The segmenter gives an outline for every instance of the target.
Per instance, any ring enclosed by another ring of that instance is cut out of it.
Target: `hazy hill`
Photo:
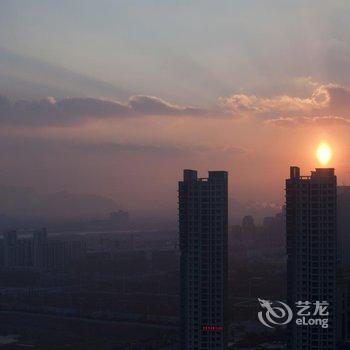
[[[39,193],[30,188],[14,187],[0,187],[0,215],[3,215],[16,218],[36,218],[69,219],[92,218],[97,218],[106,217],[110,212],[118,209],[116,202],[112,199],[96,195],[75,193],[65,192],[66,191],[45,194]]]

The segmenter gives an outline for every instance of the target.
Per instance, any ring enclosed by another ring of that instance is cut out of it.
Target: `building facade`
[[[349,275],[350,269],[350,216],[350,186],[338,186],[337,192],[338,208],[337,206],[338,214],[338,247],[339,247],[341,263],[343,271],[347,271],[348,276]]]
[[[182,350],[221,350],[226,349],[226,335],[227,289],[228,205],[228,173],[224,171],[210,171],[208,178],[198,178],[195,170],[184,170],[183,181],[179,181],[179,228],[181,259],[181,300]]]
[[[66,269],[72,262],[83,260],[86,254],[86,242],[83,240],[69,240],[49,239],[47,235],[46,229],[41,229],[33,232],[32,238],[19,238],[17,231],[8,231],[3,233],[3,238],[0,253],[0,266],[7,268],[27,268],[44,271],[58,271]]]
[[[336,301],[337,297],[336,286],[336,275],[338,258],[337,253],[337,181],[333,168],[319,168],[311,172],[311,176],[300,176],[300,169],[296,167],[290,167],[290,178],[286,180],[286,221],[287,243],[287,286],[288,304],[294,308],[294,315],[297,311],[295,307],[297,302],[310,302],[312,306],[316,301],[329,303],[328,328],[323,328],[319,326],[301,326],[291,322],[288,335],[288,350],[336,350]]]

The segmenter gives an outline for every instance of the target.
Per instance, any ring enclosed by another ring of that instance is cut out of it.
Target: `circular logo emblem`
[[[277,325],[279,326],[288,324],[292,319],[293,313],[290,307],[286,304],[280,301],[271,301],[260,299],[258,299],[261,306],[264,310],[258,313],[258,317],[260,322],[267,327],[272,328]]]

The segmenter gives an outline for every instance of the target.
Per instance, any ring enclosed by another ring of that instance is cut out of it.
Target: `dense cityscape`
[[[104,220],[67,224],[58,231],[54,228],[5,230],[0,245],[1,283],[1,316],[7,325],[2,329],[2,343],[14,350],[26,345],[41,348],[121,349],[181,349],[206,349],[241,349],[285,349],[288,338],[316,344],[307,349],[334,349],[348,340],[348,268],[346,254],[349,239],[346,234],[349,221],[350,187],[340,186],[336,197],[336,180],[331,169],[317,169],[311,177],[300,177],[299,168],[291,167],[291,177],[287,182],[286,204],[281,213],[266,217],[257,225],[249,215],[243,217],[241,223],[227,226],[227,172],[209,172],[209,179],[198,179],[195,171],[185,170],[179,191],[180,236],[172,224],[142,230],[126,211],[113,212]],[[331,302],[339,298],[343,306],[338,311],[344,315],[330,322],[342,322],[328,337],[325,345],[315,342],[313,333],[294,334],[289,338],[288,333],[298,331],[281,327],[271,330],[260,324],[257,318],[259,307],[258,298],[273,300],[326,300]],[[318,224],[322,226],[331,241],[320,240]],[[291,345],[290,349],[306,349],[305,345]],[[323,285],[327,285],[326,294],[319,295]],[[337,238],[334,234],[337,220],[339,229]],[[297,232],[304,235],[295,235],[295,225],[301,225]],[[312,228],[313,235],[309,237],[308,230]],[[319,258],[323,250],[326,257]],[[213,297],[218,303],[209,302]]]
[[[124,211],[112,212],[105,220],[95,220],[69,223],[46,229],[5,229],[0,245],[2,318],[7,321],[2,335],[4,343],[9,342],[9,348],[21,348],[21,344],[34,345],[40,348],[64,346],[74,348],[92,349],[96,347],[110,349],[177,349],[180,341],[180,247],[177,227],[170,223],[156,223],[144,230],[139,227],[145,223],[134,222],[131,215]],[[267,344],[275,336],[278,341],[283,334],[270,335],[256,323],[257,296],[268,295],[278,297],[284,295],[285,289],[283,284],[285,272],[283,215],[279,213],[274,216],[265,217],[260,224],[255,224],[252,216],[243,216],[241,224],[231,225],[228,232],[228,266],[229,296],[227,310],[230,316],[228,341],[233,344],[251,342],[250,332]],[[59,335],[55,334],[57,322],[61,325]],[[97,327],[102,321],[106,325],[103,330]],[[28,331],[28,322],[33,327]]]

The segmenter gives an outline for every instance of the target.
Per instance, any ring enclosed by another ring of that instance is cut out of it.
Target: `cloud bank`
[[[301,125],[305,126],[320,125],[349,125],[350,107],[350,90],[344,87],[334,84],[317,84],[312,92],[309,96],[302,97],[287,95],[281,95],[269,97],[263,97],[254,95],[240,94],[235,94],[226,98],[220,98],[220,105],[235,116],[252,116],[264,120],[267,124],[287,127]]]
[[[262,96],[251,94],[236,94],[226,97],[219,97],[216,105],[210,109],[174,104],[155,96],[141,95],[133,96],[125,103],[119,101],[94,98],[70,98],[56,99],[51,97],[39,100],[18,100],[14,102],[4,96],[0,96],[0,122],[6,125],[31,125],[36,126],[69,125],[79,123],[93,119],[118,118],[116,119],[131,118],[143,116],[171,116],[216,117],[239,118],[246,117],[261,120],[270,125],[287,127],[321,125],[349,125],[348,119],[350,115],[350,89],[334,84],[322,84],[314,82],[309,87],[313,88],[309,95],[303,97],[290,95]]]
[[[167,115],[172,116],[177,115],[206,116],[213,112],[208,110],[192,107],[175,105],[154,96],[137,95],[131,97],[127,103],[122,103],[118,101],[114,101],[94,98],[66,98],[58,100],[51,97],[39,100],[19,100],[12,102],[6,96],[0,96],[0,120],[2,123],[20,125],[61,125],[74,123],[89,119],[104,118],[121,118],[154,115]]]

